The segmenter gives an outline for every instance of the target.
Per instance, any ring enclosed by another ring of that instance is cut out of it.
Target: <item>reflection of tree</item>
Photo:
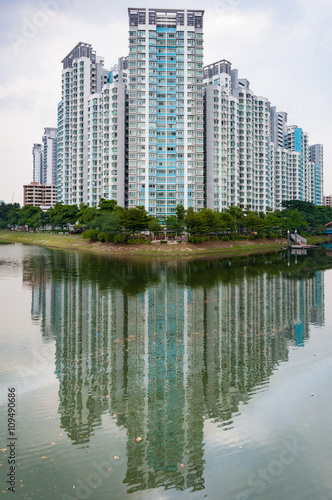
[[[288,258],[287,254],[261,255],[244,259],[192,261],[116,261],[68,252],[54,251],[47,256],[47,288],[52,291],[49,300],[42,300],[42,317],[50,316],[49,329],[56,338],[56,373],[59,379],[59,411],[62,425],[74,444],[89,445],[90,437],[102,423],[102,414],[107,412],[115,416],[117,424],[127,429],[127,468],[124,480],[129,492],[159,487],[197,490],[204,489],[204,460],[203,427],[205,418],[210,418],[227,428],[243,402],[248,402],[254,392],[267,383],[277,364],[287,359],[289,342],[301,345],[309,337],[309,323],[321,324],[323,320],[323,274],[314,267],[315,261],[312,257],[298,256],[297,267],[293,257]],[[317,252],[317,261],[321,267],[326,266],[328,257]],[[38,260],[26,264],[26,270],[33,268],[38,276]]]

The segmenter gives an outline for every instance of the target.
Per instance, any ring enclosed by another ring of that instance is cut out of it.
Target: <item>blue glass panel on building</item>
[[[156,31],[157,33],[159,32],[163,32],[176,33],[176,28],[168,27],[156,27]]]
[[[301,128],[296,128],[294,131],[294,151],[296,151],[302,153],[302,134],[303,132]]]

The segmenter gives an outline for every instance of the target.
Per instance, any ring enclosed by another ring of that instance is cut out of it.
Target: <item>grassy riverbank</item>
[[[187,256],[218,255],[223,256],[248,255],[253,253],[273,251],[285,248],[287,242],[284,238],[272,239],[263,239],[232,241],[212,241],[195,244],[187,243],[162,245],[158,244],[144,245],[146,244],[134,245],[129,245],[110,243],[91,242],[83,239],[81,235],[66,235],[35,233],[27,233],[7,231],[0,231],[0,241],[5,242],[31,244],[54,248],[87,251],[99,254],[104,254],[118,256],[170,256],[168,257]],[[309,244],[321,243],[327,241],[332,242],[332,238],[319,236],[310,238]]]
[[[310,236],[305,239],[307,239],[307,243],[310,244],[317,245],[326,243],[327,244],[332,244],[332,235],[322,235],[320,236]]]

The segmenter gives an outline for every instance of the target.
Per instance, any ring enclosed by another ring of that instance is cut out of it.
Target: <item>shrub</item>
[[[144,238],[132,238],[134,239],[129,239],[127,240],[127,244],[150,244],[150,240],[148,240]]]
[[[267,237],[267,233],[266,233],[262,231],[261,231],[257,233],[257,238],[259,238],[263,239]]]
[[[103,232],[99,232],[97,237],[98,241],[103,242],[109,242],[113,241],[113,237],[112,233],[107,232],[105,231],[101,231]]]
[[[105,237],[106,233],[104,232],[99,232],[97,236],[98,241],[103,242],[105,241]]]
[[[210,238],[206,237],[194,235],[195,236],[189,236],[188,241],[191,243],[200,243],[206,241],[210,240],[208,239]]]
[[[167,240],[160,240],[160,244],[167,244]]]
[[[124,234],[118,233],[113,236],[113,241],[116,243],[125,243],[127,240],[127,236]]]
[[[92,241],[97,241],[98,237],[99,231],[98,229],[92,229],[85,231],[83,234],[83,238],[88,239]]]

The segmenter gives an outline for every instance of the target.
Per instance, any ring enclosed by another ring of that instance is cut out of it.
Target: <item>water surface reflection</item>
[[[58,410],[63,428],[74,446],[89,447],[92,435],[102,430],[102,415],[108,413],[127,430],[127,455],[124,481],[128,493],[158,487],[197,490],[204,489],[204,421],[209,418],[226,430],[232,428],[234,417],[239,414],[239,404],[248,402],[254,393],[265,389],[274,370],[280,362],[288,359],[289,345],[302,347],[308,338],[310,325],[324,324],[324,273],[318,268],[331,267],[331,259],[320,250],[309,256],[292,256],[282,253],[241,259],[196,261],[121,261],[69,252],[44,250],[40,255],[26,256],[23,267],[23,283],[32,289],[31,315],[34,321],[40,321],[44,340],[54,339],[56,345],[55,372],[60,384]]]

